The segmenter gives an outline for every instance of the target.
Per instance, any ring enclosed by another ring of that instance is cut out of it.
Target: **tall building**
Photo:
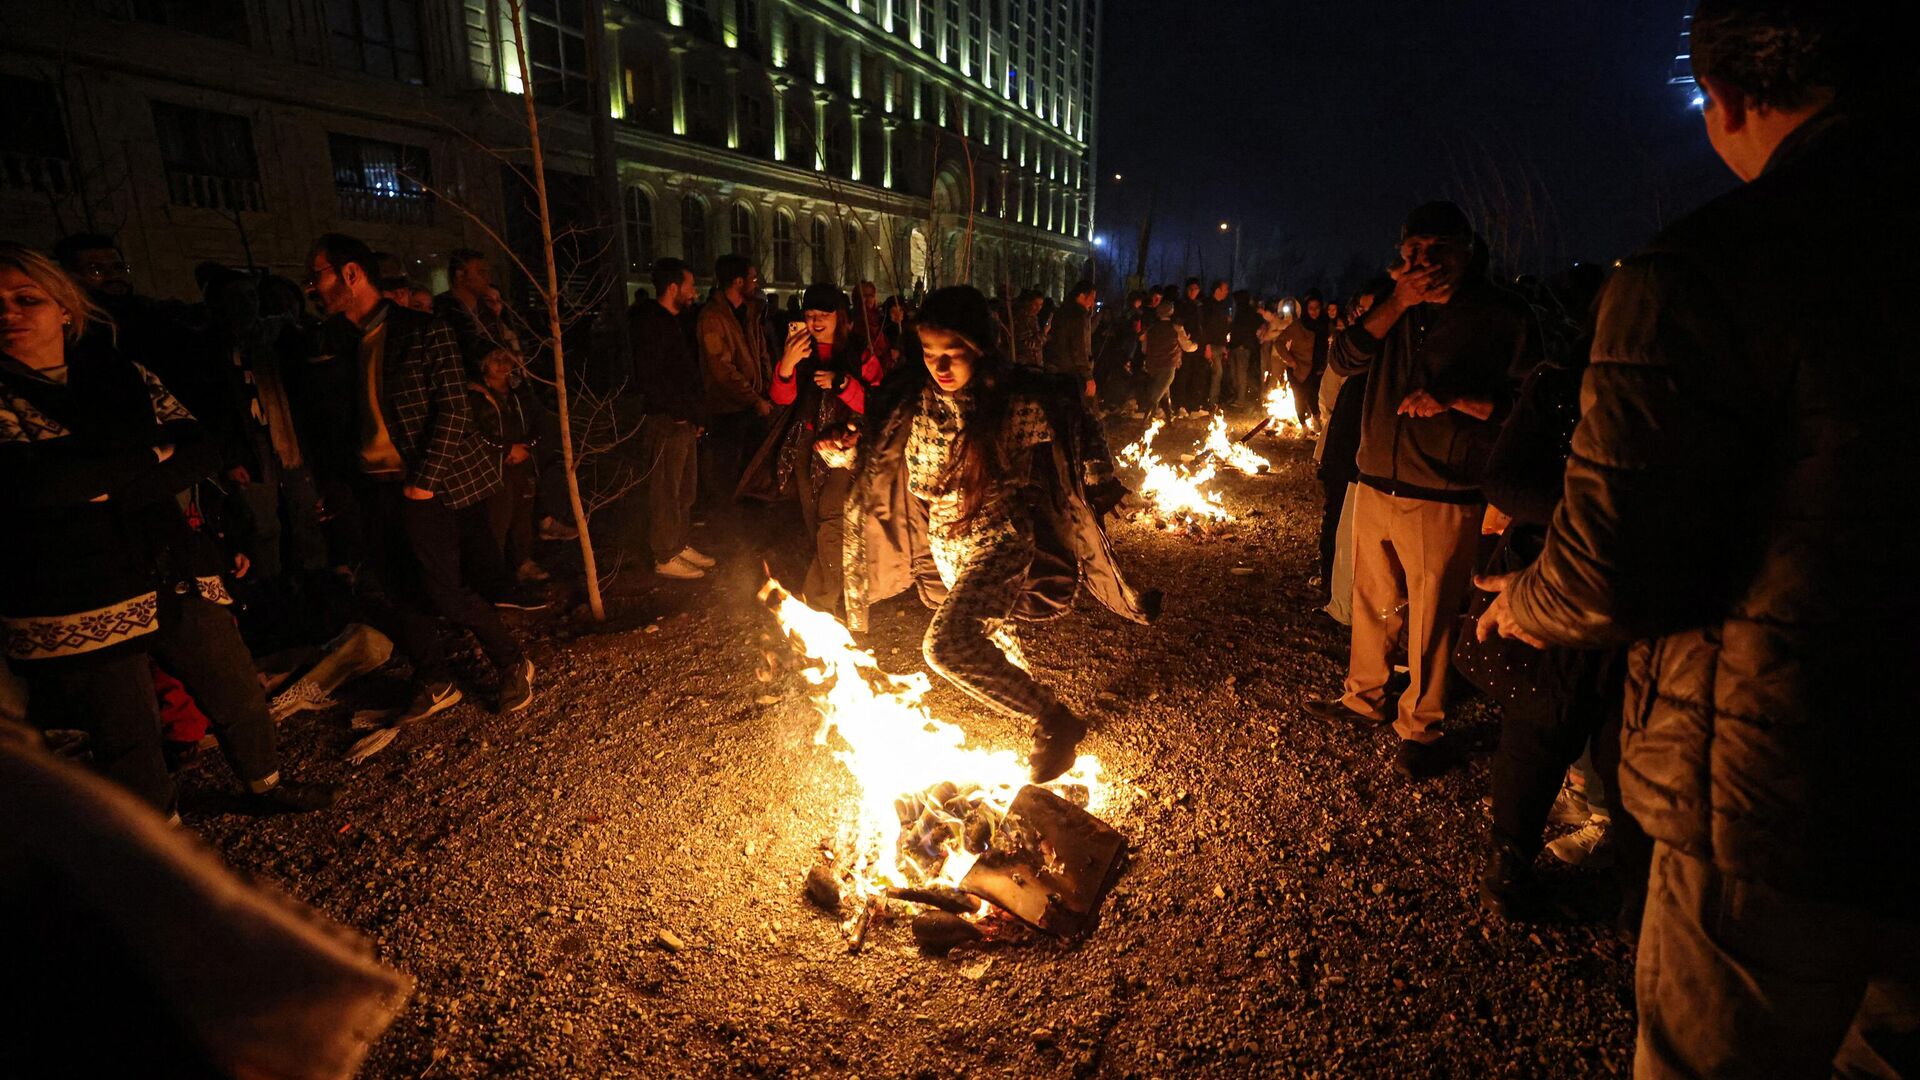
[[[653,256],[682,256],[706,277],[716,255],[735,250],[755,257],[770,288],[789,294],[814,279],[875,280],[885,293],[962,281],[1060,289],[1081,272],[1092,233],[1097,0],[331,0],[0,0],[0,83],[12,115],[0,131],[0,234],[42,245],[79,230],[116,232],[143,289],[165,296],[190,292],[192,266],[208,259],[298,273],[311,237],[338,228],[400,255],[437,287],[448,250],[500,241],[522,248],[529,233],[521,94],[530,84],[541,109],[551,197],[563,221],[588,221],[594,192],[587,113],[598,95],[611,113],[630,285],[639,285]],[[607,86],[589,86],[589,33],[596,35]]]

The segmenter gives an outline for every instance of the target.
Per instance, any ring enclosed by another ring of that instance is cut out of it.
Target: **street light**
[[[1115,172],[1112,177],[1115,182],[1119,182],[1123,181],[1123,173]]]
[[[1230,264],[1228,278],[1231,284],[1238,285],[1237,275],[1240,252],[1241,229],[1235,224],[1223,220],[1218,227],[1221,232],[1231,232],[1233,236],[1233,256]]]

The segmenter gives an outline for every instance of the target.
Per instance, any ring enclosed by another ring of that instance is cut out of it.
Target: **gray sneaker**
[[[395,726],[419,720],[453,707],[463,701],[463,693],[455,683],[447,682],[439,684],[419,686],[409,705],[394,716],[391,724]]]
[[[1607,818],[1592,817],[1579,829],[1547,844],[1547,851],[1558,860],[1569,865],[1599,868],[1611,866],[1613,858],[1610,822]]]

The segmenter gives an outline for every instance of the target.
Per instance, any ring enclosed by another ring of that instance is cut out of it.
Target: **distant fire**
[[[1289,437],[1311,434],[1313,430],[1311,415],[1305,425],[1300,421],[1296,398],[1288,382],[1282,378],[1265,399],[1267,421],[1267,429],[1276,436]]]
[[[850,875],[855,915],[883,898],[887,888],[956,887],[984,850],[1018,791],[1027,784],[1028,768],[1023,756],[1013,751],[972,748],[963,729],[933,717],[924,700],[931,683],[924,673],[893,675],[882,670],[871,652],[858,647],[841,621],[797,600],[772,579],[759,592],[792,646],[806,659],[802,673],[821,721],[814,742],[834,747],[833,756],[851,775],[859,792],[855,820],[840,853],[840,869]],[[1082,753],[1071,771],[1045,787],[1098,814],[1107,796],[1098,758]]]
[[[1267,471],[1271,465],[1264,457],[1229,436],[1225,416],[1217,413],[1212,419],[1205,442],[1189,462],[1177,463],[1162,459],[1154,446],[1165,425],[1159,420],[1152,421],[1140,439],[1119,451],[1115,458],[1122,464],[1139,468],[1143,474],[1138,494],[1148,503],[1148,513],[1168,526],[1204,527],[1234,521],[1233,515],[1225,508],[1218,493],[1207,489],[1223,466],[1253,476]]]

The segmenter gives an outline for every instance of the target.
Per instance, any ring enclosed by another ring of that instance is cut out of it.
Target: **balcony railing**
[[[175,205],[199,207],[230,212],[264,210],[263,187],[257,180],[252,180],[170,171],[166,174],[170,202]]]
[[[377,192],[361,189],[336,187],[337,208],[341,216],[357,220],[384,224],[427,225],[433,223],[433,198],[425,192],[411,193]]]
[[[64,158],[0,150],[0,188],[58,195],[64,195],[72,190],[71,162]]]

